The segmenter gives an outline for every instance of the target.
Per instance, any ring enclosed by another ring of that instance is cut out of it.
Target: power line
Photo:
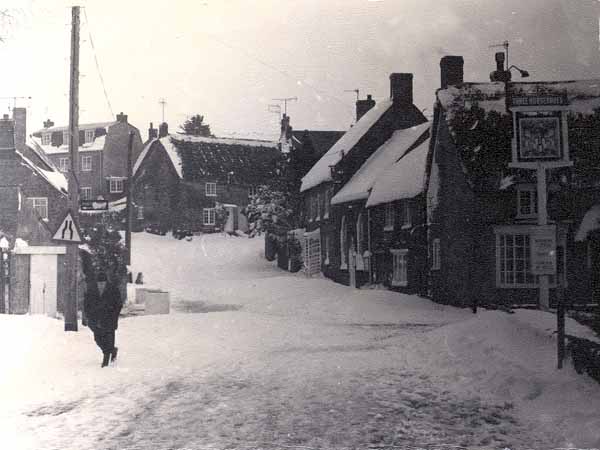
[[[87,9],[83,8],[84,15],[89,37],[90,42],[93,53],[96,66],[101,83],[106,101],[110,111],[111,117],[114,117],[114,113],[108,95],[105,85],[102,73],[96,51],[93,41],[90,27],[89,26],[89,22],[87,16],[86,10]]]

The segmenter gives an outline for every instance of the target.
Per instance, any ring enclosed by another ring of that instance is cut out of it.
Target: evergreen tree
[[[183,133],[187,135],[207,137],[212,137],[209,124],[204,123],[204,116],[198,114],[191,117],[182,125],[180,127]]]

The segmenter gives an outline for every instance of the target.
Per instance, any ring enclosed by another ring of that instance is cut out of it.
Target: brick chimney
[[[15,148],[20,151],[23,151],[26,145],[26,119],[27,115],[26,108],[18,107],[13,108],[14,132]]]
[[[358,122],[363,115],[365,114],[377,104],[372,98],[371,94],[368,94],[366,99],[361,100],[357,100],[356,105],[356,121]]]
[[[413,104],[413,74],[409,73],[392,73],[390,76],[390,96],[394,103],[403,104]]]
[[[55,125],[54,122],[49,119],[44,122],[43,123],[44,128],[50,128],[54,126]]]
[[[124,114],[122,113],[124,112],[120,112],[116,117],[116,120],[121,123],[127,123],[128,116]]]
[[[0,119],[0,154],[4,155],[9,152],[14,151],[15,147],[15,143],[14,139],[15,132],[14,121],[10,119],[8,115],[4,114],[2,119]]]
[[[153,123],[151,122],[149,126],[148,133],[148,140],[151,140],[157,138],[158,134],[158,130],[153,127]]]
[[[281,120],[280,146],[280,150],[284,153],[290,153],[292,145],[291,143],[292,133],[292,128],[290,124],[290,117],[284,113]]]
[[[463,83],[464,74],[463,71],[464,61],[462,56],[445,56],[440,60],[441,78],[441,88],[445,89],[449,86],[455,86]]]
[[[158,137],[161,138],[162,138],[168,135],[169,134],[168,129],[168,124],[165,122],[164,122],[159,125],[159,133]]]

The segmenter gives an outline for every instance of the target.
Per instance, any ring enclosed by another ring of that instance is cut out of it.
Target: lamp
[[[522,78],[526,78],[530,75],[528,71],[521,69],[514,65],[512,65],[508,68],[508,72],[509,71],[514,68],[515,69],[519,72]]]

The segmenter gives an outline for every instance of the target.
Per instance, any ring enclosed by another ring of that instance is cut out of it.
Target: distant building
[[[158,137],[150,126],[149,139],[134,166],[134,190],[133,199],[136,206],[135,220],[137,228],[155,225],[163,229],[183,228],[194,231],[213,232],[228,227],[229,231],[247,228],[243,216],[239,214],[240,209],[249,204],[250,196],[255,194],[257,188],[275,176],[276,164],[281,155],[276,142],[238,139],[193,136],[176,133],[169,134],[167,124],[163,123],[159,128]],[[217,214],[219,205],[230,211],[230,222],[219,227]]]
[[[111,202],[125,196],[126,187],[129,134],[133,133],[133,164],[143,149],[143,145],[140,134],[137,128],[128,123],[126,114],[119,113],[116,121],[86,124],[79,124],[79,166],[80,198],[91,200],[101,197]],[[44,128],[33,133],[31,137],[32,142],[36,149],[41,150],[63,173],[67,173],[71,166],[68,143],[69,137],[68,127],[54,125],[51,121],[44,122]]]

